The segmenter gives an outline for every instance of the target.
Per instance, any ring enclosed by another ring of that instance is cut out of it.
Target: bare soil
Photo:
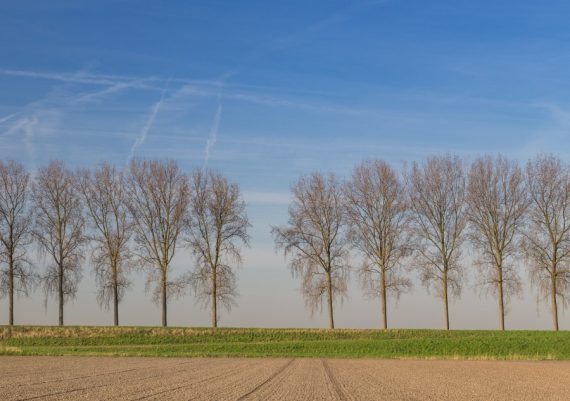
[[[63,357],[7,357],[0,357],[0,400],[180,400],[439,400],[570,400],[570,362],[502,361],[454,361],[339,359],[167,358]]]

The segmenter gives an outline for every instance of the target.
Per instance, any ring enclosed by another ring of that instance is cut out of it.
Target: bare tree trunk
[[[211,298],[212,306],[212,312],[211,310],[212,316],[211,315],[212,320],[212,326],[213,328],[217,328],[217,270],[213,268],[212,277],[212,300]]]
[[[10,254],[9,269],[8,286],[9,308],[9,324],[11,327],[14,323],[14,264],[12,256]]]
[[[59,278],[58,276],[59,281],[58,285],[59,305],[59,325],[63,327],[64,321],[64,301],[63,280],[63,268],[60,263],[59,267],[58,265],[59,271]]]
[[[116,270],[115,272],[115,280],[113,286],[113,293],[114,301],[113,299],[114,305],[114,325],[117,326],[119,325],[119,317],[118,302],[119,304],[118,296],[119,298],[117,281],[116,274]]]
[[[329,328],[334,329],[333,303],[332,292],[332,284],[330,271],[326,272],[327,281],[326,286],[327,284],[327,302],[328,306],[329,324]]]
[[[162,301],[162,326],[165,327],[167,326],[167,286],[166,269],[163,269],[161,273],[161,293]]]
[[[447,269],[444,270],[443,285],[443,295],[444,311],[445,329],[448,330],[450,329],[449,317],[448,296],[448,284]]]
[[[500,328],[503,332],[505,329],[505,320],[504,303],[504,299],[503,276],[503,270],[500,266],[497,271],[499,277],[498,278],[498,293],[499,297],[498,302],[499,310]]]
[[[553,328],[555,331],[559,331],[558,316],[557,302],[556,293],[556,276],[552,274],[551,279],[551,294],[552,312]]]
[[[386,283],[386,272],[384,268],[382,268],[381,271],[381,299],[382,319],[383,329],[386,330],[387,328],[387,304]]]

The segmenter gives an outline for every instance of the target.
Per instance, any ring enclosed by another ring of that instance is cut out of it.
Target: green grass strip
[[[110,327],[69,326],[63,327],[38,326],[0,326],[0,355],[155,356],[217,357],[222,356],[245,357],[317,357],[360,358],[472,359],[477,360],[541,360],[545,359],[570,360],[570,332],[531,331],[433,330],[398,329],[390,330],[348,330],[293,329],[201,328]]]

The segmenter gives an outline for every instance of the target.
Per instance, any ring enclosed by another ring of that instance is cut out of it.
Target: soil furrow
[[[322,359],[321,361],[328,381],[330,382],[333,388],[338,400],[345,401],[349,400],[349,397],[344,392],[336,378],[331,371],[330,367],[326,360]]]
[[[250,391],[245,394],[244,394],[237,399],[237,401],[241,401],[246,399],[249,396],[260,390],[261,388],[265,386],[272,381],[283,372],[290,366],[291,366],[295,359],[291,359],[283,366],[279,369],[273,374],[264,381],[258,385]]]

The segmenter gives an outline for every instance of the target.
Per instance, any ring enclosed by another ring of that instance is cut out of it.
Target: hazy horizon
[[[530,2],[384,1],[270,2],[173,2],[168,5],[122,1],[3,2],[0,6],[0,159],[21,161],[32,171],[54,159],[63,160],[70,168],[93,167],[103,159],[122,167],[133,157],[176,159],[185,172],[199,166],[216,169],[241,186],[252,225],[251,248],[244,250],[244,263],[238,271],[238,305],[229,312],[222,311],[219,325],[239,327],[326,327],[326,313],[310,314],[282,255],[275,252],[269,226],[286,223],[290,186],[299,176],[316,170],[333,172],[346,179],[354,165],[365,159],[384,159],[399,170],[401,161],[418,161],[432,154],[457,153],[467,162],[484,153],[500,153],[521,163],[539,153],[552,153],[570,162],[569,28],[566,20],[570,4],[555,0],[547,7]],[[470,261],[472,254],[466,250],[466,265],[470,278],[460,299],[452,298],[450,317],[452,329],[494,329],[498,327],[497,300],[473,290],[475,268]],[[389,300],[389,327],[443,327],[443,307],[433,292],[429,295],[413,273],[414,289],[398,301]],[[530,288],[526,267],[522,265],[523,299],[513,298],[506,319],[506,329],[551,329],[549,304],[536,304],[536,291]],[[379,300],[366,298],[353,275],[347,301],[334,309],[337,327],[380,327]],[[65,304],[65,324],[112,324],[112,311],[101,310],[97,304],[94,277],[86,264],[76,301]],[[144,273],[132,273],[133,283],[120,306],[120,325],[160,325],[160,309],[144,291]],[[45,309],[40,289],[29,298],[15,298],[15,324],[57,324],[57,304],[50,298]],[[201,309],[191,294],[169,303],[169,326],[209,326],[210,311]],[[188,250],[180,248],[173,263],[173,277],[191,269],[193,259]],[[7,298],[0,299],[0,324],[7,324]],[[570,314],[560,309],[560,329],[570,329]]]

